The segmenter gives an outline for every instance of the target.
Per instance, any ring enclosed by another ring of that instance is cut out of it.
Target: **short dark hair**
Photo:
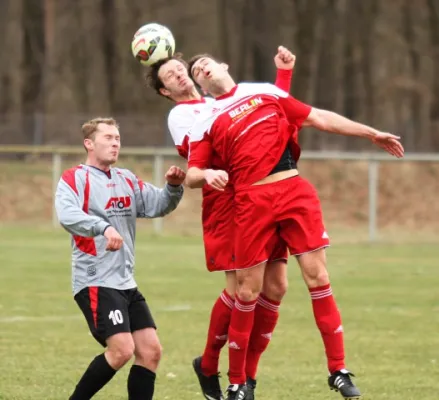
[[[182,53],[177,53],[172,56],[162,59],[158,61],[151,66],[150,66],[148,70],[145,74],[145,79],[148,86],[156,91],[157,94],[163,96],[160,89],[166,88],[165,87],[162,81],[159,77],[159,72],[160,68],[168,62],[172,60],[178,61],[183,64],[186,69],[188,69],[188,64],[183,58]]]
[[[194,80],[192,73],[192,68],[195,63],[199,60],[203,58],[208,58],[214,60],[215,62],[222,63],[220,60],[208,53],[203,53],[193,56],[188,62],[188,73],[192,80]]]

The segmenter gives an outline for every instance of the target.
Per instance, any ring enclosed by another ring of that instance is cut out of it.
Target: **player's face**
[[[161,89],[161,93],[166,96],[171,97],[180,97],[183,93],[192,91],[194,84],[192,80],[189,76],[186,67],[182,63],[177,60],[171,60],[167,62],[167,63],[160,67],[158,74],[159,79],[161,80],[165,88]]]
[[[207,57],[203,57],[196,61],[192,67],[192,74],[193,78],[198,85],[205,91],[210,92],[210,88],[213,86],[219,87],[222,81],[228,76],[228,66],[223,63],[219,63],[212,59]]]
[[[98,126],[98,130],[94,134],[94,139],[85,139],[84,144],[89,151],[93,153],[94,158],[102,165],[112,165],[117,161],[121,145],[120,140],[120,135],[118,127],[101,123]]]

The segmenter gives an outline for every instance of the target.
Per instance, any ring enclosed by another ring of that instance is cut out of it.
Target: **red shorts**
[[[236,192],[235,197],[235,263],[241,269],[252,267],[270,259],[280,240],[284,241],[292,255],[298,255],[329,246],[329,239],[324,227],[320,203],[316,190],[310,183],[298,176],[270,184],[251,186]]]
[[[225,192],[220,192],[213,189],[204,188],[203,193],[202,214],[203,238],[205,250],[206,267],[210,271],[228,271],[236,269],[235,262],[235,242],[234,233],[235,229],[234,212],[234,193],[232,189],[227,188]],[[270,246],[271,252],[269,257],[269,261],[284,260],[288,260],[288,249],[286,244],[280,237],[273,237]]]
[[[234,194],[232,189],[228,188],[223,192],[217,191],[206,186],[203,190],[202,214],[203,238],[205,250],[206,266],[209,271],[225,271],[234,269]]]

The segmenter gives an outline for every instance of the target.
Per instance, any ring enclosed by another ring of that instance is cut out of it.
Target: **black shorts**
[[[137,288],[125,290],[120,290],[104,287],[86,287],[76,294],[74,298],[85,317],[89,326],[91,332],[94,337],[102,346],[106,347],[106,339],[115,334],[125,332],[132,332],[146,328],[157,328],[145,299]]]

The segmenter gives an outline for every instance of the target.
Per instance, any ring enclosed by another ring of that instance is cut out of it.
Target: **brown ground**
[[[410,237],[422,233],[428,238],[439,238],[439,164],[402,162],[380,163],[379,176],[378,218],[380,231],[390,231]],[[367,233],[368,207],[368,166],[366,162],[320,161],[301,161],[300,166],[301,174],[310,180],[317,187],[322,202],[326,225],[332,230],[342,229],[348,236]],[[46,160],[30,156],[24,160],[0,161],[0,176],[1,222],[42,224],[50,222],[52,210],[52,176],[50,159]],[[187,189],[184,199],[178,209],[165,220],[166,231],[187,235],[199,232],[200,191]],[[131,169],[145,180],[151,180],[152,168],[149,160],[144,161],[122,158],[120,165]],[[63,159],[63,169],[77,164],[81,159]],[[180,161],[173,159],[165,159],[165,167],[175,163],[184,166]]]

